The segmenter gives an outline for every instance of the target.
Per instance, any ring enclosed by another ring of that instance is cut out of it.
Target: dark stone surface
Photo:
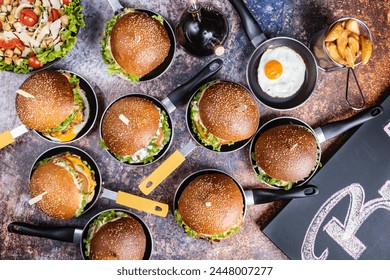
[[[370,63],[355,70],[369,106],[375,104],[389,85],[390,64],[388,47],[390,43],[387,16],[390,1],[377,0],[373,1],[363,0],[346,1],[328,0],[269,1],[247,0],[247,4],[268,37],[281,36],[290,36],[307,44],[312,35],[342,16],[354,16],[361,19],[369,26],[374,37],[374,50]],[[96,213],[103,209],[118,207],[114,202],[101,198],[90,212],[68,221],[59,221],[48,218],[35,207],[29,206],[28,183],[30,169],[36,157],[49,148],[56,145],[41,140],[35,133],[31,132],[17,139],[17,143],[0,150],[0,259],[81,259],[78,245],[38,238],[8,234],[7,225],[13,221],[22,221],[46,226],[69,225],[81,227]],[[107,0],[94,1],[82,1],[87,26],[79,32],[77,45],[66,58],[60,61],[55,67],[74,71],[85,77],[95,87],[100,103],[100,114],[109,103],[118,97],[127,93],[146,93],[161,99],[193,75],[213,57],[197,58],[189,56],[178,45],[176,56],[172,65],[164,75],[155,80],[135,85],[118,77],[107,74],[99,52],[99,42],[105,23],[113,14]],[[165,219],[133,210],[135,214],[142,217],[151,230],[154,240],[153,259],[284,259],[288,258],[261,233],[259,225],[269,219],[284,203],[277,202],[249,207],[245,217],[245,225],[231,239],[216,243],[188,238],[176,223],[171,212]],[[348,107],[344,99],[346,71],[328,73],[319,72],[317,87],[308,102],[302,107],[283,113],[269,109],[259,103],[262,123],[273,117],[284,115],[299,117],[314,127],[335,120],[352,116],[355,112]],[[152,199],[171,204],[176,189],[180,182],[192,172],[204,168],[218,168],[231,174],[246,188],[264,187],[255,180],[248,158],[249,146],[230,154],[216,154],[199,146],[187,159],[159,188],[148,196]],[[106,187],[113,190],[121,190],[142,196],[137,186],[142,179],[158,166],[161,161],[143,168],[132,168],[114,160],[98,146],[98,123],[91,132],[73,144],[92,154],[100,167]],[[219,77],[247,85],[245,74],[246,65],[251,54],[254,50],[243,31],[238,17],[228,1],[213,1],[215,5],[227,15],[231,28],[224,57],[225,67],[220,71]],[[14,109],[15,91],[29,75],[19,75],[11,73],[0,73],[0,132],[20,125]],[[186,5],[186,1],[122,1],[123,5],[147,8],[163,15],[174,25],[179,15]],[[175,136],[173,143],[165,158],[175,150],[187,143],[190,137],[185,124],[185,108],[181,107],[172,114]],[[345,134],[323,144],[323,161],[327,160],[343,142],[349,134]]]

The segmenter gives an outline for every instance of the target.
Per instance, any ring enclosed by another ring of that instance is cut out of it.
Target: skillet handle
[[[27,132],[28,132],[27,126],[21,125],[15,128],[10,131],[8,130],[1,133],[0,134],[0,149],[1,149],[15,142],[15,139],[20,136]]]
[[[150,194],[158,185],[162,182],[175,170],[185,161],[187,155],[191,153],[196,146],[196,145],[193,141],[189,141],[186,145],[179,150],[177,150],[172,154],[159,166],[147,177],[138,185],[139,189],[146,195]]]
[[[352,117],[344,120],[333,122],[325,125],[314,130],[318,138],[320,143],[330,139],[337,136],[350,129],[376,117],[383,113],[383,108],[380,106],[375,106],[371,108],[362,112],[358,113]]]
[[[116,203],[118,204],[145,212],[153,214],[162,217],[166,217],[168,212],[168,208],[169,208],[167,204],[148,199],[128,193],[120,191],[119,190],[117,194]]]
[[[245,4],[242,0],[229,0],[230,2],[236,10],[242,22],[245,32],[250,40],[253,46],[256,48],[267,39],[261,28]]]
[[[120,4],[119,0],[108,0],[109,3],[113,10],[115,14],[119,13],[125,8]]]
[[[15,140],[10,131],[8,130],[0,134],[0,149],[1,149],[15,142]]]
[[[293,188],[289,190],[282,190],[260,189],[246,190],[245,195],[247,199],[247,205],[254,205],[267,203],[280,200],[288,200],[296,198],[301,198],[310,197],[318,194],[319,192],[318,188],[314,186],[306,185],[305,187],[297,188]]]
[[[223,61],[220,59],[215,59],[207,65],[203,67],[201,71],[189,80],[168,94],[166,98],[161,102],[167,107],[169,114],[175,109],[179,107],[188,102],[189,99],[196,89],[208,79],[215,75],[218,71],[219,72],[223,65]]]
[[[26,223],[20,222],[14,222],[9,224],[7,228],[10,233],[39,237],[47,238],[66,242],[75,243],[75,234],[77,229],[72,227],[42,227]]]

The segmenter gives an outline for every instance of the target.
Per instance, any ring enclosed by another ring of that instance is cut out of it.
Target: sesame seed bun
[[[183,191],[178,201],[178,211],[182,218],[183,222],[201,237],[217,235],[227,232],[232,228],[240,226],[242,222],[244,205],[243,200],[243,195],[239,187],[229,176],[222,174],[204,174],[197,177],[188,184]]]
[[[96,232],[92,238],[90,246],[90,258],[96,260],[142,260],[145,254],[147,241],[143,227],[137,220],[130,216],[126,217],[123,217],[117,220],[105,224]]]
[[[231,142],[235,142],[247,139],[253,136],[258,128],[259,120],[259,112],[255,101],[250,93],[243,87],[237,84],[229,82],[219,82],[208,87],[204,92],[199,102],[199,116],[204,126],[210,133],[219,138]]]
[[[110,106],[105,115],[102,124],[102,137],[109,150],[116,155],[125,156],[132,155],[139,150],[145,148],[156,134],[159,127],[160,117],[159,110],[152,102],[145,98],[137,97],[126,97],[119,100]],[[119,117],[122,113],[129,121],[127,126]]]
[[[66,220],[73,217],[81,206],[82,196],[78,188],[73,179],[72,175],[68,170],[53,163],[48,162],[39,166],[32,175],[30,182],[30,197],[33,198],[41,194],[46,191],[47,193],[42,199],[35,204],[42,211],[49,216],[57,219]]]
[[[74,109],[74,96],[72,88],[67,78],[60,73],[55,71],[45,70],[36,73],[26,79],[24,83],[20,87],[20,89],[34,96],[34,98],[28,98],[18,94],[16,96],[16,111],[21,122],[31,129],[39,131],[47,130],[56,127],[62,123],[65,119],[71,115]]]
[[[147,14],[142,12],[129,12],[120,17],[112,29],[110,37],[110,44],[112,56],[115,60],[127,73],[141,77],[149,73],[162,63],[168,55],[171,46],[167,31],[161,23]]]
[[[317,141],[313,134],[303,127],[298,125],[288,124],[274,127],[263,132],[256,141],[255,148],[255,159],[259,167],[269,176],[276,179],[285,181],[296,182],[304,179],[308,176],[316,166],[317,150]]]

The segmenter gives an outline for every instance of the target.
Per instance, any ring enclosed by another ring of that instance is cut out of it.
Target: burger
[[[169,141],[171,134],[171,130],[168,123],[168,117],[166,112],[158,107],[151,101],[143,97],[132,96],[122,98],[112,104],[107,110],[103,118],[101,126],[101,134],[102,138],[99,143],[105,149],[112,153],[121,162],[133,164],[138,163],[148,163],[153,161],[155,156],[160,152]]]
[[[177,208],[175,211],[175,217],[179,225],[183,227],[187,235],[194,238],[201,238],[213,241],[216,241],[227,238],[238,232],[243,220],[243,212],[244,206],[243,199],[243,195],[238,185],[227,175],[220,173],[211,173],[197,176],[184,189],[177,202]]]
[[[207,146],[211,146],[213,150],[220,151],[223,145],[232,145],[236,142],[248,139],[254,135],[258,127],[259,121],[259,112],[255,101],[250,93],[243,87],[237,84],[231,82],[213,81],[203,86],[195,96],[192,101],[190,106],[191,114],[192,129],[202,143]]]
[[[275,186],[289,189],[297,182],[303,180],[309,176],[319,163],[319,157],[320,153],[315,136],[312,131],[305,127],[300,125],[290,124],[281,125],[268,129],[260,135],[256,141],[252,156],[256,163],[254,167],[256,171],[258,179],[262,182]]]
[[[35,73],[24,81],[17,92],[16,101],[16,111],[21,122],[27,127],[37,131],[46,137],[54,141],[65,142],[73,140],[86,124],[89,117],[89,105],[85,93],[80,87],[80,83],[79,79],[76,75],[66,72],[61,72],[46,70]]]
[[[33,169],[34,170],[30,182],[30,197],[34,198],[42,194],[42,199],[35,204],[39,209],[49,216],[57,219],[66,220],[71,218],[80,216],[83,212],[86,204],[92,201],[95,192],[96,182],[94,176],[94,172],[89,165],[78,156],[70,153],[65,153],[44,159],[38,162]]]
[[[118,211],[111,210],[102,213],[95,219],[89,227],[87,238],[83,240],[86,249],[85,254],[88,257],[93,260],[142,260],[145,254],[147,242],[145,232],[140,222],[126,213]]]
[[[137,82],[144,76],[161,65],[168,55],[171,47],[170,39],[164,25],[164,19],[160,16],[151,16],[144,12],[137,11],[133,9],[126,9],[123,13],[114,16],[107,22],[105,31],[101,41],[101,53],[105,64],[108,64],[108,73],[115,74],[126,78],[133,82]]]

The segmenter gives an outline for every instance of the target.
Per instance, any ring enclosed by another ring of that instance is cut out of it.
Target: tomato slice
[[[57,20],[59,18],[59,14],[58,10],[57,10],[53,8],[51,10],[50,16],[49,14],[48,20],[49,22],[53,22]]]
[[[63,4],[66,5],[70,4],[72,1],[73,0],[63,0]],[[1,1],[3,0],[0,0]]]
[[[29,58],[28,61],[28,65],[31,67],[36,69],[42,67],[43,64],[40,62],[36,56],[33,56]]]
[[[0,4],[3,4],[3,0],[0,0]]]
[[[25,9],[21,11],[20,16],[20,22],[25,25],[28,26],[34,26],[38,21],[38,17],[32,9]]]
[[[19,39],[16,38],[9,41],[5,41],[4,39],[0,39],[0,47],[4,48],[5,49],[12,49],[16,47],[17,47],[22,50],[24,50],[25,47],[23,43],[20,39]]]
[[[158,138],[157,138],[155,143],[159,146],[161,147],[162,145],[163,147],[162,143],[164,139],[164,135],[163,130],[162,128],[158,129],[160,130],[160,133]]]
[[[83,188],[82,186],[82,191],[85,193],[89,193],[89,182],[87,178],[83,173],[79,172],[77,172],[79,177],[80,179],[81,177]]]

